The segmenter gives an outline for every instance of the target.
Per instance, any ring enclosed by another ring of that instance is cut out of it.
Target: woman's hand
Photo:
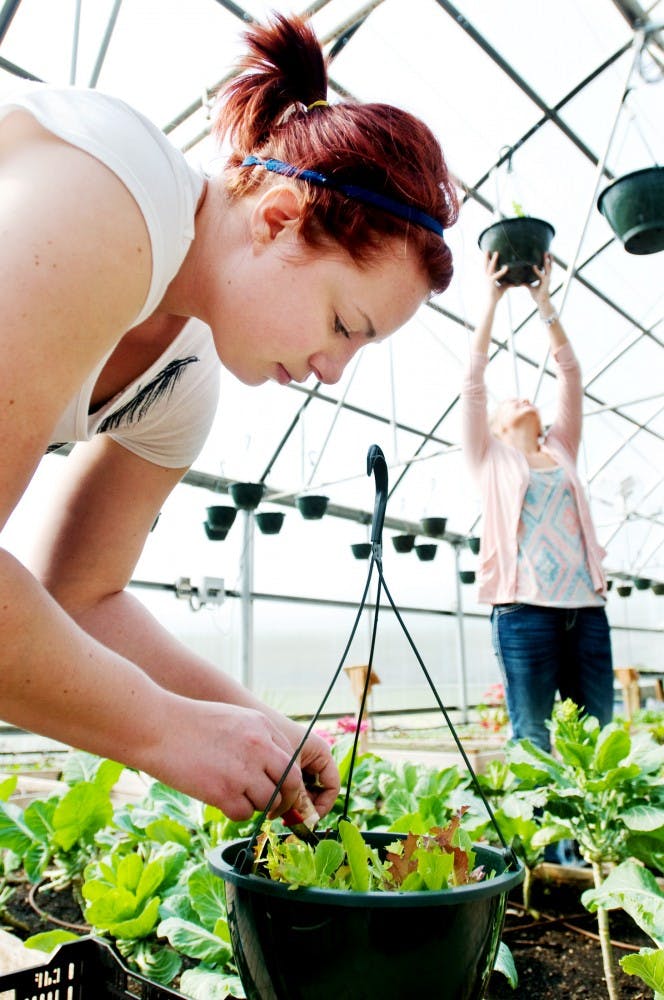
[[[533,269],[538,279],[538,284],[528,286],[531,296],[537,305],[540,314],[545,317],[554,311],[550,303],[549,294],[552,264],[551,254],[547,253],[544,256],[543,269],[533,265]]]
[[[300,755],[299,763],[307,792],[320,816],[324,816],[331,810],[339,794],[340,784],[338,768],[331,754],[330,748],[326,741],[313,731],[307,738]],[[306,729],[298,725],[289,738],[294,739],[293,750],[300,744]]]
[[[497,251],[493,253],[485,252],[485,273],[488,297],[490,303],[494,305],[501,299],[508,286],[499,282],[507,275],[508,269],[508,265],[498,266],[499,255]]]

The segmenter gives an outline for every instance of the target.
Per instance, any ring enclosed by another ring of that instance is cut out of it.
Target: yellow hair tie
[[[320,107],[329,107],[329,102],[324,99],[315,101],[306,108],[307,112],[311,111],[313,108]]]

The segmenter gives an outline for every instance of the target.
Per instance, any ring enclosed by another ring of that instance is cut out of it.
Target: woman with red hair
[[[334,384],[360,346],[384,339],[403,324],[432,292],[442,292],[451,280],[452,262],[442,231],[456,220],[457,202],[439,145],[424,123],[389,105],[327,102],[326,64],[319,44],[306,21],[276,16],[268,27],[252,27],[240,73],[221,96],[214,132],[233,149],[221,175],[203,178],[149,121],[121,101],[94,91],[34,86],[0,106],[2,364],[0,374],[0,417],[4,470],[0,483],[0,527],[17,504],[44,452],[64,442],[80,442],[67,459],[67,486],[49,505],[46,529],[30,571],[4,550],[0,551],[0,653],[3,679],[0,718],[140,769],[240,820],[265,807],[296,748],[300,755],[274,800],[273,812],[284,813],[302,793],[303,775],[319,777],[311,797],[320,814],[330,810],[338,791],[338,774],[325,742],[274,710],[174,639],[124,590],[156,514],[205,441],[217,403],[219,362],[246,384],[302,382],[310,376]]]

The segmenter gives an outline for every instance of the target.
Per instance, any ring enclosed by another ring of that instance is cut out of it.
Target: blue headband
[[[249,154],[239,166],[246,167],[260,166],[271,172],[309,182],[317,186],[338,192],[354,200],[377,207],[388,213],[425,228],[442,237],[444,233],[443,226],[435,219],[419,209],[374,191],[351,184],[337,183],[323,174],[312,170],[298,168],[293,165],[274,158],[263,159]]]

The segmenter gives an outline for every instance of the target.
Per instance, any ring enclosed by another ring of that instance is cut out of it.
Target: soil
[[[579,901],[583,887],[576,885],[553,885],[535,880],[532,890],[530,914],[523,909],[521,889],[516,889],[508,901],[503,938],[513,954],[519,978],[518,986],[513,991],[503,974],[493,973],[485,1000],[603,1000],[608,997],[597,930],[596,916],[587,912]],[[653,947],[652,942],[623,910],[610,913],[611,934],[614,945],[616,983],[620,1000],[652,1000],[652,993],[638,977],[626,975],[617,963],[619,958],[644,946]],[[38,932],[54,929],[54,924],[37,914],[28,900],[30,886],[19,884],[6,909],[10,923],[4,926],[22,938]],[[34,898],[39,908],[67,924],[82,925],[81,910],[69,891],[55,892],[40,890]],[[72,927],[78,933],[85,933],[84,928]]]

